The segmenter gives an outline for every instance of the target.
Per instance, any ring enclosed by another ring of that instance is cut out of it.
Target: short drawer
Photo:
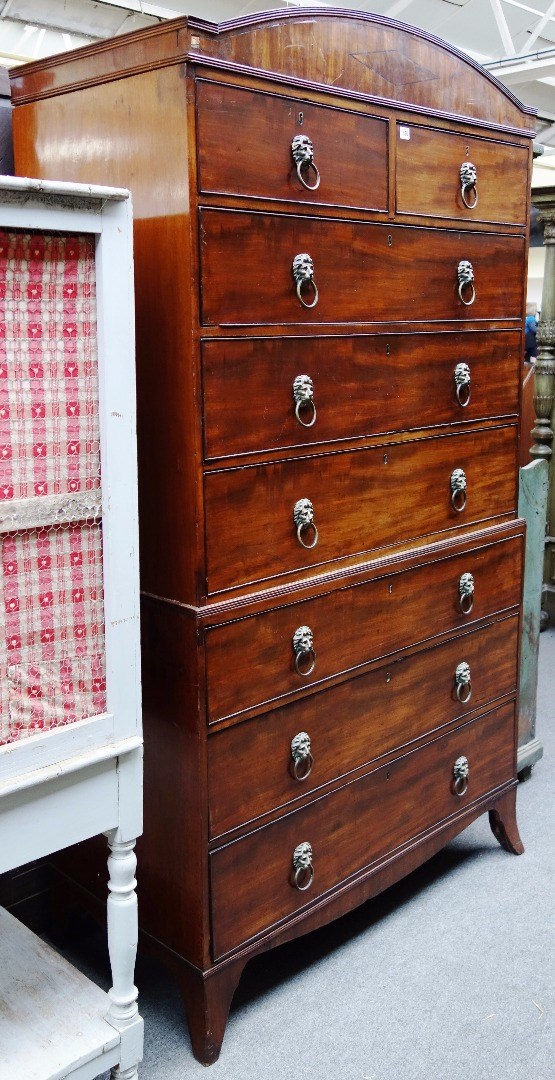
[[[461,333],[320,337],[210,340],[202,343],[205,453],[207,459],[405,430],[517,414],[521,371],[521,330],[505,332],[470,331]]]
[[[227,194],[318,205],[386,210],[388,202],[388,125],[386,121],[356,112],[316,105],[308,101],[202,80],[197,81],[197,131],[199,190],[206,193]]]
[[[211,836],[216,836],[289,803],[343,775],[416,740],[501,697],[516,691],[519,617],[515,616],[409,657],[392,659],[386,666],[227,729],[212,733],[208,740],[209,799]]]
[[[305,907],[432,827],[509,781],[515,776],[515,732],[514,707],[510,705],[499,709],[385,765],[370,774],[211,854],[212,919],[214,960]],[[468,786],[460,796],[455,792],[454,765],[463,756],[469,765]],[[310,845],[310,869],[297,871],[297,882],[306,892],[295,885],[295,863],[300,845]]]
[[[488,140],[464,133],[458,134],[412,125],[397,124],[396,212],[437,217],[524,226],[527,201],[529,147]],[[474,167],[476,180],[474,185],[472,171]]]
[[[434,637],[519,604],[521,593],[522,536],[483,546],[469,545],[469,551],[405,570],[402,563],[377,579],[327,592],[315,598],[287,605],[206,630],[206,650],[208,717],[209,723],[240,714],[263,704],[267,708],[280,706],[285,700],[327,680],[350,673],[369,662],[419,643],[431,642]],[[299,654],[292,643],[299,627],[308,627],[313,640],[313,657]],[[461,597],[461,577],[472,574],[472,603]]]
[[[516,512],[516,427],[508,426],[294,459],[261,465],[215,471],[205,476],[207,583],[211,593],[305,569],[388,545]],[[455,494],[451,488],[457,481],[467,489]],[[313,519],[313,524],[298,524],[302,516]]]
[[[287,215],[211,209],[201,209],[201,228],[202,322],[206,325],[259,325],[333,322],[414,321],[522,319],[525,260],[525,237],[442,229],[429,229]],[[313,276],[305,284],[295,277],[293,266],[297,256],[310,256]],[[460,264],[470,263],[475,284],[466,284],[467,266],[459,271]]]

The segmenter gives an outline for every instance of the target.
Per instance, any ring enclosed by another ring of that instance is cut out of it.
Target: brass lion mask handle
[[[317,287],[314,278],[314,264],[311,256],[307,253],[299,253],[294,257],[292,265],[293,276],[296,284],[296,290],[298,298],[303,307],[309,309],[313,308],[317,305],[319,296]],[[306,301],[302,293],[312,289],[313,297],[311,302]]]
[[[455,795],[462,797],[467,791],[469,780],[469,763],[466,756],[461,755],[455,762],[453,766],[453,775],[452,790]]]
[[[311,549],[315,547],[318,542],[318,530],[314,521],[314,509],[311,500],[303,498],[297,501],[293,509],[293,513],[294,523],[296,527],[298,542],[306,549]],[[307,542],[306,537],[311,535],[311,540]]]
[[[298,178],[302,185],[308,190],[313,191],[317,190],[320,184],[320,176],[319,171],[314,161],[314,148],[311,140],[305,133],[294,136],[291,145],[291,151],[296,167]],[[311,185],[305,177],[310,176],[312,170],[314,182]]]
[[[469,405],[471,394],[471,374],[469,365],[464,362],[459,362],[454,369],[454,374],[455,392],[458,404],[463,408]]]
[[[458,286],[458,292],[459,298],[465,306],[470,306],[474,303],[476,296],[474,281],[474,271],[471,262],[467,260],[461,260],[458,264],[457,270]]]
[[[311,742],[310,737],[307,732],[301,731],[291,740],[291,754],[292,758],[290,766],[290,770],[291,774],[295,780],[300,782],[307,779],[311,772],[314,764],[314,759],[311,750]]]
[[[455,684],[455,692],[457,700],[462,704],[467,704],[470,700],[472,696],[472,686],[470,665],[465,661],[461,661],[456,667],[454,680]]]
[[[314,879],[314,869],[312,861],[313,856],[311,843],[307,842],[301,842],[294,850],[292,859],[293,867],[291,877],[291,884],[300,891],[307,891],[311,886]]]
[[[297,628],[294,632],[292,642],[294,654],[294,662],[295,670],[300,677],[306,678],[312,673],[315,667],[316,657],[314,646],[314,638],[312,630],[309,626],[304,625]]]
[[[461,164],[460,169],[461,197],[464,204],[468,209],[474,209],[477,205],[478,201],[477,180],[477,170],[475,165],[471,161],[466,161]],[[467,193],[470,193],[470,197],[471,201],[467,198]]]
[[[314,401],[314,391],[313,382],[309,375],[303,374],[297,375],[293,383],[293,397],[295,404],[295,415],[297,420],[300,425],[306,428],[312,427],[316,420],[316,407]]]
[[[467,498],[467,485],[466,474],[462,468],[457,468],[453,470],[450,478],[451,496],[451,503],[454,510],[460,513],[465,509]]]
[[[462,613],[468,615],[472,611],[474,600],[474,578],[471,572],[464,572],[459,579],[459,606]]]

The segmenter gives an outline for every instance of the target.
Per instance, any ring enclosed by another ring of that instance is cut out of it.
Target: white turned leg
[[[122,1034],[122,1063],[112,1070],[111,1076],[120,1080],[134,1080],[138,1076],[137,1065],[142,1053],[142,1022],[139,1018],[137,1000],[138,992],[134,984],[134,972],[137,952],[138,930],[138,919],[135,872],[136,868],[136,857],[134,851],[135,840],[124,842],[115,840],[116,832],[108,835],[110,854],[108,861],[109,870],[107,915],[108,929],[108,945],[113,984],[108,993],[110,1004],[107,1018]]]

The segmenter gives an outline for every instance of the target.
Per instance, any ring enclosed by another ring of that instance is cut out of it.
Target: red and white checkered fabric
[[[99,415],[94,244],[90,237],[34,234],[0,230],[0,500],[24,499],[85,491],[100,487]],[[0,677],[0,745],[102,712],[106,709],[101,525],[88,523],[29,530],[3,535],[0,568],[0,642],[2,646]]]
[[[89,490],[100,485],[94,246],[89,237],[47,235],[0,231],[0,500]]]

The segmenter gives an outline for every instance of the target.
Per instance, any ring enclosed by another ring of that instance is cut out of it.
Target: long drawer
[[[211,836],[217,836],[303,796],[345,774],[414,741],[515,690],[517,681],[518,616],[514,616],[406,658],[395,658],[386,665],[344,683],[235,726],[211,734],[208,741],[209,802]],[[462,664],[468,664],[470,683],[461,681]]]
[[[384,433],[517,414],[521,365],[521,331],[333,337],[232,339],[206,341],[202,343],[205,456],[211,458]],[[308,376],[313,386],[307,389],[302,377]]]
[[[394,321],[488,320],[520,318],[523,306],[524,236],[516,236],[376,224],[362,222],[203,208],[200,212],[202,296],[201,322],[212,325]],[[317,296],[312,284],[300,288],[300,300],[292,267],[296,255],[309,254],[313,264],[313,279],[318,291],[318,302],[311,308]],[[470,262],[473,270],[475,299],[471,304],[471,286],[464,286],[459,298],[459,263]],[[240,272],[230,273],[230,267],[240,267]]]
[[[461,555],[445,557],[413,569],[399,569],[374,580],[328,592],[315,598],[289,604],[252,616],[209,628],[206,632],[206,653],[208,721],[212,723],[226,717],[237,716],[260,705],[276,707],[292,695],[337,676],[345,676],[370,661],[385,656],[519,604],[521,587],[522,538],[518,536],[481,547],[471,547]],[[313,635],[314,667],[310,674],[302,674],[311,666],[294,651],[293,640],[297,628],[307,626]],[[473,606],[467,615],[461,610],[460,579],[469,572],[473,577]]]
[[[514,707],[509,704],[387,764],[368,775],[214,852],[210,858],[214,960],[293,914],[382,858],[514,777]],[[304,892],[294,885],[294,857],[300,845],[310,844],[313,880],[310,886],[311,870],[299,871],[297,879]],[[470,765],[467,792],[458,796],[454,790],[454,764],[464,756]]]
[[[467,133],[453,133],[427,127],[397,123],[396,148],[396,212],[456,219],[495,222],[524,226],[527,201],[528,147],[476,137]],[[467,162],[476,169],[476,185],[467,187],[463,195],[468,205],[463,202],[461,167]]]
[[[304,100],[200,80],[197,84],[197,132],[199,188],[202,192],[225,194],[365,209],[386,210],[388,203],[388,123],[384,120],[352,111],[320,106]],[[312,165],[309,152],[298,172],[291,143],[297,137],[312,144]]]
[[[205,476],[207,582],[210,593],[306,568],[414,538],[508,514],[516,511],[516,427],[509,426],[366,448],[287,460],[263,465],[215,471]],[[453,503],[452,477],[456,469],[463,470],[466,492],[456,495]],[[300,501],[308,499],[313,511],[305,506],[307,520],[312,513],[313,523],[299,529]]]

